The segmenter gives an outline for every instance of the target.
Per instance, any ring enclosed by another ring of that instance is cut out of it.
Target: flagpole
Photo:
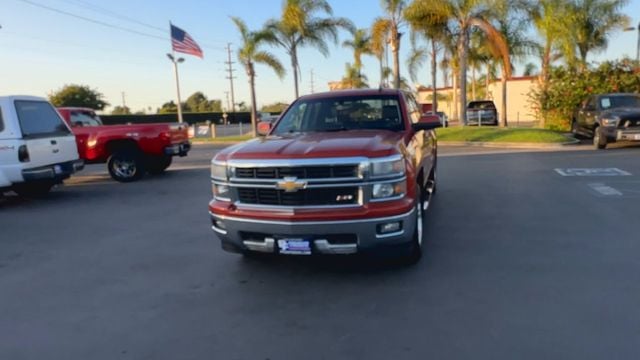
[[[174,57],[173,63],[174,67],[175,80],[176,84],[177,102],[177,107],[178,119],[179,123],[183,123],[182,109],[181,102],[180,85],[179,80],[178,63],[181,62],[182,58],[175,60],[175,57],[172,51],[172,57]]]
[[[178,122],[183,123],[181,100],[180,87],[179,80],[178,63],[184,62],[184,58],[176,58],[175,53],[173,49],[173,44],[172,49],[170,55],[168,52],[167,56],[171,61],[173,63],[175,80],[176,84],[177,102],[177,108]],[[171,40],[171,29],[172,25],[170,21],[170,42]]]

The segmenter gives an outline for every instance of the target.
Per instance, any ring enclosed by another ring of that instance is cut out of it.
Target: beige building
[[[507,120],[511,123],[536,121],[536,118],[529,95],[533,89],[537,86],[537,77],[514,77],[507,81]],[[446,113],[453,120],[454,108],[453,99],[453,89],[450,87],[438,89],[438,110]],[[499,116],[502,108],[502,85],[500,79],[489,83],[488,94],[488,99],[493,100],[498,110]],[[418,101],[422,104],[431,104],[431,89],[423,87],[418,87]],[[485,93],[486,84],[477,84],[476,86],[482,89],[481,93]],[[470,94],[467,101],[472,101]],[[471,87],[469,83],[468,85],[469,94]],[[475,100],[485,100],[479,97]]]

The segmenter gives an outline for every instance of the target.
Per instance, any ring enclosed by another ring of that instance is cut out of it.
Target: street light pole
[[[640,23],[639,21],[637,28],[631,27],[625,28],[624,31],[634,31],[637,29],[638,34],[637,39],[636,59],[636,61],[638,64],[639,67],[640,65]]]
[[[177,58],[177,60],[173,54],[168,53],[167,56],[173,64],[176,84],[177,98],[177,111],[179,124],[183,122],[181,102],[179,79],[178,64],[184,62],[184,58]]]

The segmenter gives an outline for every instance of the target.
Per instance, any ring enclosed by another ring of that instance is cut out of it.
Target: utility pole
[[[184,62],[184,58],[175,58],[174,54],[168,52],[167,56],[173,64],[176,84],[177,98],[177,107],[178,119],[179,123],[183,122],[181,103],[181,101],[179,81],[178,64]]]
[[[312,68],[310,71],[310,89],[312,95],[315,91],[314,86],[314,71]]]
[[[226,49],[227,47],[227,51],[228,59],[225,63],[227,65],[227,69],[228,75],[226,78],[229,79],[230,83],[231,106],[231,108],[230,106],[231,112],[235,112],[235,106],[234,87],[233,80],[236,78],[232,75],[235,70],[234,68],[233,70],[233,64],[236,63],[232,61],[231,43],[228,43]]]
[[[126,103],[125,96],[125,92],[121,92],[122,98],[122,103],[123,109],[126,109]]]
[[[227,103],[226,110],[226,111],[230,111],[231,110],[229,94],[229,91],[224,91],[226,99],[226,105]]]

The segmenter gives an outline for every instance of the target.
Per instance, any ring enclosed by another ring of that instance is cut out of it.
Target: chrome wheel
[[[113,163],[113,169],[115,173],[119,176],[123,178],[129,178],[133,177],[136,173],[136,165],[135,161],[128,159],[116,159]]]

